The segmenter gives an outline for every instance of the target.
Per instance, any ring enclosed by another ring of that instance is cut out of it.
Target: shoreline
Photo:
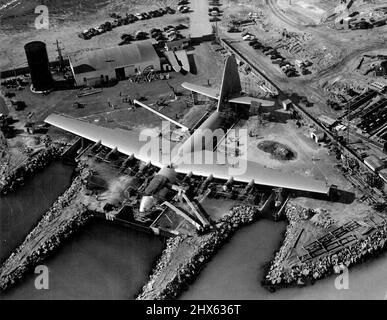
[[[178,236],[168,239],[166,247],[163,251],[147,282],[143,287],[136,300],[163,300],[177,298],[198,275],[205,265],[222,246],[234,235],[237,230],[243,226],[254,222],[260,217],[260,213],[254,208],[247,206],[236,206],[231,209],[229,214],[216,222],[215,229],[206,234],[191,237],[185,236]]]
[[[52,145],[44,149],[38,150],[36,154],[30,157],[22,164],[16,168],[7,175],[1,178],[0,183],[0,196],[7,195],[8,193],[16,191],[19,186],[23,185],[24,181],[32,177],[34,173],[45,168],[54,161],[60,159],[64,146]]]
[[[62,242],[86,223],[93,217],[93,213],[84,206],[75,203],[76,198],[81,192],[83,188],[83,179],[85,172],[81,172],[73,181],[70,187],[66,190],[43,216],[37,225],[27,236],[21,245],[17,247],[0,268],[0,292],[3,292],[15,283],[23,278],[25,274],[40,262],[47,258],[51,254],[60,246]]]
[[[167,240],[167,244],[151,274],[148,281],[137,296],[136,300],[165,300],[178,298],[199,275],[201,271],[216,253],[236,232],[240,228],[258,220],[257,215],[261,218],[259,213],[238,214],[237,211],[241,208],[252,209],[247,206],[238,206],[231,209],[229,214],[217,222],[215,230],[206,235],[198,236],[193,240],[186,236],[176,236]],[[308,262],[296,264],[288,268],[284,268],[281,264],[289,253],[289,247],[293,246],[295,237],[299,234],[298,222],[306,219],[300,214],[290,216],[287,211],[286,218],[288,224],[283,234],[283,240],[279,248],[273,253],[273,257],[263,265],[264,278],[259,282],[262,287],[272,293],[279,289],[291,287],[301,287],[313,285],[317,281],[328,277],[334,274],[340,274],[344,269],[376,258],[387,250],[387,222],[381,224],[369,235],[362,238],[348,246],[344,246],[339,250],[322,258],[317,258]],[[194,248],[189,256],[181,258],[181,251],[188,245]],[[176,265],[172,265],[172,259],[181,259]],[[204,244],[200,244],[200,236]]]
[[[348,246],[344,246],[338,250],[319,258],[316,258],[306,262],[300,262],[286,268],[282,265],[289,253],[289,248],[293,246],[293,240],[298,234],[299,229],[297,227],[298,221],[306,219],[301,214],[291,216],[287,209],[286,216],[289,223],[286,229],[284,239],[280,247],[269,264],[265,268],[265,276],[261,283],[262,286],[272,292],[282,288],[293,287],[300,287],[308,285],[312,285],[318,280],[324,279],[333,274],[339,274],[347,268],[371,260],[386,251],[387,247],[387,222],[382,223],[376,227],[372,233],[359,239],[355,242]]]

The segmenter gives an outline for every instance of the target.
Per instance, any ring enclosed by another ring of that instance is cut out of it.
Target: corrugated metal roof
[[[151,61],[160,60],[150,40],[144,40],[131,44],[103,49],[101,49],[77,56],[71,58],[71,61],[75,74],[79,74],[99,70],[111,69],[114,68],[127,66],[139,63],[145,61]]]
[[[383,163],[379,158],[374,155],[371,155],[364,159],[364,163],[369,166],[372,170],[376,171],[381,168],[383,167]]]
[[[386,183],[387,181],[387,169],[382,169],[381,171],[380,169],[379,175]]]

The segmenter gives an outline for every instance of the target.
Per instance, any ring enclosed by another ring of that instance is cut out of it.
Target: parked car
[[[148,38],[148,33],[143,31],[138,31],[135,36],[135,39],[138,40],[144,40]]]
[[[211,22],[221,21],[221,19],[217,17],[213,17],[208,20]]]
[[[166,8],[165,6],[165,10],[170,14],[175,14],[176,12],[176,10],[171,8],[172,7],[167,6]]]
[[[121,35],[121,39],[123,40],[127,39],[125,40],[133,41],[134,39],[133,35],[129,34],[125,34],[125,33]]]
[[[241,38],[246,41],[249,41],[250,39],[250,41],[255,39],[255,37],[253,35],[249,34],[246,35]]]
[[[233,27],[229,27],[227,30],[228,33],[237,33],[241,32],[240,29],[237,28],[232,26]]]
[[[253,49],[258,50],[262,48],[262,44],[261,44],[257,42],[257,44],[256,42],[253,46],[252,45]]]
[[[188,29],[188,27],[187,26],[183,24],[180,24],[176,26],[175,29],[178,30]]]

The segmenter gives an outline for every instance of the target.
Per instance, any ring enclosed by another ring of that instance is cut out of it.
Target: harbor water
[[[20,245],[26,236],[39,221],[43,213],[48,210],[57,197],[63,193],[70,184],[71,177],[74,167],[64,165],[59,161],[53,163],[42,171],[35,174],[33,178],[26,180],[24,186],[18,187],[17,191],[0,197],[0,263],[2,263],[18,245]]]
[[[0,294],[0,299],[132,299],[146,282],[153,266],[165,246],[162,238],[126,227],[115,225],[100,220],[91,222],[63,243],[62,247],[44,262],[49,271],[49,290],[36,290],[34,283],[37,276],[32,272],[7,292]],[[301,288],[286,288],[271,294],[261,286],[260,282],[264,275],[263,267],[272,257],[281,244],[287,223],[262,220],[237,231],[231,240],[222,247],[202,271],[196,280],[182,296],[181,299],[385,299],[387,294],[387,254],[350,269],[348,281],[349,289],[338,290],[335,286],[335,275],[317,282],[312,286]],[[73,169],[58,162],[47,168],[28,181],[14,193],[0,198],[0,258],[3,262],[11,251],[18,246],[44,213],[56,199],[69,185]]]
[[[6,299],[133,299],[147,280],[155,261],[162,251],[164,246],[163,239],[156,236],[138,231],[131,228],[114,225],[104,222],[96,221],[87,225],[80,230],[67,241],[63,245],[51,258],[44,262],[49,271],[49,290],[35,290],[35,283],[36,274],[31,273],[21,282],[0,297]]]
[[[274,253],[280,246],[286,226],[285,222],[277,222],[262,220],[241,229],[236,233],[229,243],[224,246],[202,271],[198,278],[182,296],[181,299],[245,299],[249,300],[258,299],[332,299],[336,300],[343,299],[387,299],[387,253],[365,263],[352,267],[348,273],[348,289],[338,290],[335,285],[336,275],[318,281],[312,286],[292,288],[285,288],[272,293],[261,286],[260,282],[264,276],[263,266],[272,258]]]
[[[49,290],[36,290],[34,282],[36,275],[32,272],[12,288],[0,295],[0,299],[131,299],[136,295],[147,280],[152,267],[164,248],[164,239],[129,228],[112,225],[108,222],[100,221],[94,221],[81,229],[69,239],[63,243],[62,247],[44,262],[49,271]],[[9,255],[23,240],[40,219],[42,215],[65,189],[69,186],[73,168],[58,162],[53,164],[27,181],[24,186],[20,187],[16,192],[0,198],[0,217],[1,263],[5,260]]]

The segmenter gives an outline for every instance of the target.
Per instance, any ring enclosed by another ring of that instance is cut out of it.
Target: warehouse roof
[[[383,163],[379,158],[374,155],[371,155],[364,159],[364,163],[374,171],[378,171],[379,169],[383,168]]]
[[[387,169],[382,169],[381,171],[380,169],[379,175],[387,184]]]
[[[71,58],[71,63],[74,70],[74,74],[80,74],[93,71],[122,67],[127,66],[146,61],[152,61],[159,60],[159,57],[150,40],[144,40],[146,41],[141,41],[131,44],[102,49],[90,52]]]

